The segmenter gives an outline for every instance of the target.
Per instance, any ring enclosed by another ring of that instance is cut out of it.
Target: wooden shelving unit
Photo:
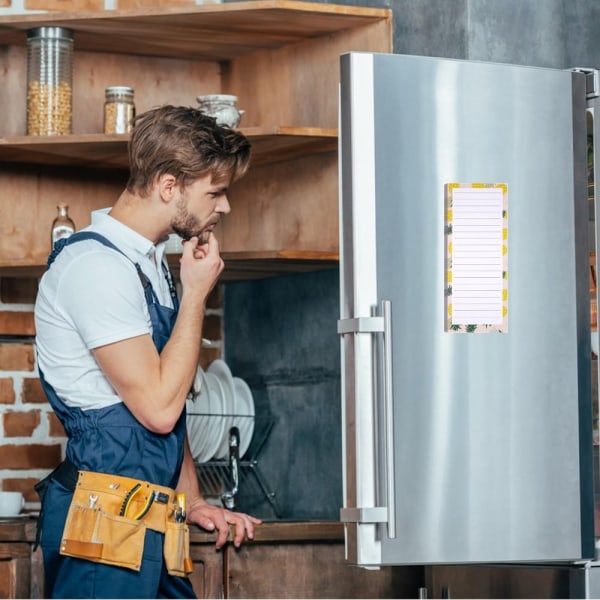
[[[62,136],[20,136],[0,138],[0,162],[95,168],[93,169],[128,169],[128,160],[127,151],[128,135],[107,135],[99,133]],[[337,130],[331,129],[287,127],[254,127],[240,130],[249,138],[253,148],[252,164],[256,167],[318,153],[336,151],[337,147]]]
[[[0,121],[0,216],[0,276],[37,276],[44,270],[50,226],[59,201],[67,201],[78,228],[88,225],[90,211],[112,204],[122,189],[127,176],[127,136],[101,134],[104,88],[110,85],[131,85],[135,90],[135,102],[138,113],[163,103],[194,105],[197,94],[226,93],[238,95],[238,106],[246,111],[239,126],[253,144],[253,159],[251,171],[229,191],[232,210],[217,231],[226,265],[225,279],[246,278],[334,266],[338,258],[337,128],[339,55],[349,51],[391,52],[392,19],[390,10],[282,0],[259,0],[247,2],[202,5],[194,7],[36,14],[0,17],[0,81],[7,92]],[[43,25],[64,26],[73,30],[75,51],[73,83],[73,135],[56,137],[25,137],[26,30]]]
[[[379,21],[391,22],[390,12],[384,9],[303,2],[291,0],[257,0],[246,2],[202,5],[194,7],[152,8],[95,12],[77,11],[2,17],[0,23],[0,45],[24,45],[26,29],[43,25],[68,27],[75,31],[77,50],[84,51],[154,56],[213,61],[228,61],[263,50],[272,50],[310,39],[337,34],[344,31],[369,25]]]

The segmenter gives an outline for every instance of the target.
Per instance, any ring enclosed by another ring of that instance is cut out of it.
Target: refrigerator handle
[[[387,507],[363,507],[353,508],[347,507],[340,510],[341,522],[368,523],[382,523],[387,522],[388,537],[393,540],[396,536],[395,500],[394,477],[395,479],[393,409],[392,356],[391,301],[385,300],[381,304],[381,310],[382,316],[358,317],[338,320],[338,334],[342,335],[362,333],[383,333],[383,410],[385,425],[385,475]]]
[[[394,484],[395,474],[394,445],[393,386],[392,375],[392,339],[391,316],[391,304],[390,300],[383,300],[382,305],[383,327],[383,374],[385,431],[386,465],[386,489],[388,512],[388,537],[393,540],[396,536],[395,499],[395,488]]]

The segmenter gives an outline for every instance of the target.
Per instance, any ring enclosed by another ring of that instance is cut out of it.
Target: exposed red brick
[[[40,404],[47,403],[47,399],[44,392],[39,378],[24,378],[22,384],[21,401],[24,403],[35,403]]]
[[[5,491],[16,491],[20,492],[24,495],[26,502],[39,502],[39,498],[33,486],[39,481],[37,478],[25,478],[7,478],[3,480],[2,489]]]
[[[40,423],[40,410],[33,410],[29,411],[7,411],[2,416],[5,437],[31,437],[33,433]]]
[[[14,404],[15,400],[15,395],[13,383],[13,378],[0,378],[0,404]]]
[[[221,353],[220,349],[216,348],[203,348],[200,353],[200,358],[199,363],[203,370],[206,370],[212,361],[221,358]]]
[[[34,367],[34,353],[32,344],[0,344],[0,370],[12,370],[33,371]]]
[[[60,444],[53,444],[49,445],[39,444],[25,444],[21,445],[11,444],[0,445],[0,469],[52,469],[56,467],[61,460],[61,448]]]
[[[11,7],[12,5],[12,4],[11,0],[0,0],[0,7]]]
[[[38,285],[37,279],[33,278],[9,278],[5,277],[0,279],[0,298],[3,302],[8,304],[12,303],[17,304],[33,304],[36,298]],[[0,6],[7,6],[0,1]]]
[[[207,299],[206,304],[207,308],[214,309],[218,309],[222,308],[222,285],[217,284],[210,293]]]
[[[60,421],[54,412],[48,412],[49,434],[52,437],[66,437],[65,431]]]
[[[202,336],[212,341],[216,341],[221,340],[221,317],[218,315],[210,315],[204,318]]]
[[[0,334],[19,335],[35,335],[34,320],[34,314],[30,311],[0,311]]]

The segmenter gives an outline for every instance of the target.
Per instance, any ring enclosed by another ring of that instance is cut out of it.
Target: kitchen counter
[[[196,526],[190,526],[191,555],[194,565],[194,571],[190,578],[199,598],[362,598],[368,597],[389,598],[415,597],[424,580],[424,570],[420,567],[387,567],[374,571],[348,567],[344,555],[344,529],[342,523],[330,521],[269,521],[255,528],[255,540],[245,542],[239,549],[229,543],[221,552],[214,549],[216,534],[205,531]],[[44,598],[42,549],[33,550],[37,520],[34,515],[0,519],[0,598]]]
[[[258,526],[255,531],[255,539],[246,543],[256,543],[306,541],[343,541],[344,537],[343,524],[338,522],[304,521],[270,521]],[[34,542],[37,522],[36,515],[10,518],[0,518],[0,542]],[[216,541],[216,533],[207,532],[196,526],[192,525],[190,529],[190,538],[192,543],[211,544]]]

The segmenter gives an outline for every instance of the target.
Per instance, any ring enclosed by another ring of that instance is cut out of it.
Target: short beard
[[[175,225],[172,225],[172,229],[174,233],[178,235],[183,241],[189,241],[190,238],[195,236],[198,237],[198,244],[200,245],[208,243],[210,234],[210,232],[205,231],[201,231],[197,233],[193,233],[188,229],[179,227]]]
[[[177,205],[177,215],[171,224],[171,228],[183,241],[187,241],[191,238],[195,236],[199,239],[199,244],[204,244],[208,242],[209,236],[209,232],[205,232],[198,228],[198,222],[188,212],[185,200],[182,196]]]

